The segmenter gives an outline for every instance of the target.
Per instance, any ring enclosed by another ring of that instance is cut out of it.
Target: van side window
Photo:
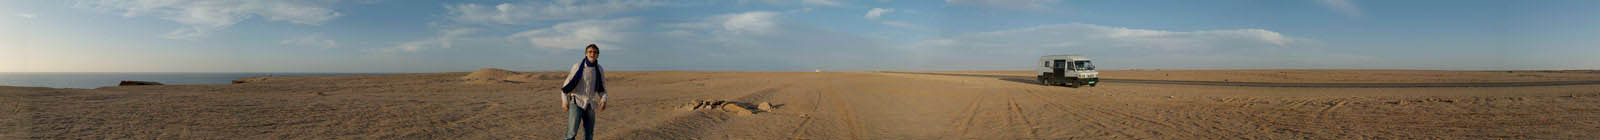
[[[1055,68],[1064,68],[1066,62],[1064,61],[1066,60],[1052,60],[1054,61],[1050,64],[1054,64],[1050,67]]]

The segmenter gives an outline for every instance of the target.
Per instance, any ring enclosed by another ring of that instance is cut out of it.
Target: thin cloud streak
[[[1348,0],[1318,0],[1320,4],[1321,4],[1331,9],[1351,17],[1354,18],[1362,18],[1364,15],[1359,7],[1354,4]]]
[[[295,24],[312,25],[318,25],[344,15],[328,7],[332,4],[298,1],[237,1],[203,0],[141,1],[108,0],[86,0],[76,3],[75,7],[95,9],[112,12],[121,12],[120,16],[129,17],[151,16],[189,26],[169,32],[162,37],[170,39],[193,40],[209,36],[214,33],[253,17],[263,17],[271,21],[283,21]]]

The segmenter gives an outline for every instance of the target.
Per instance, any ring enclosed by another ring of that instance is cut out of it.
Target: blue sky
[[[1372,1],[1360,0],[1093,1],[1063,0],[956,0],[934,1],[892,0],[746,0],[712,1],[606,0],[507,1],[288,0],[274,1],[208,0],[0,0],[0,72],[450,72],[492,67],[526,71],[563,70],[580,59],[584,44],[602,45],[602,63],[612,70],[705,70],[764,71],[965,70],[1030,69],[1038,56],[1054,54],[1082,54],[1091,56],[1101,69],[1443,69],[1468,70],[1539,69],[1600,69],[1600,40],[1600,1],[1493,1],[1459,0]]]

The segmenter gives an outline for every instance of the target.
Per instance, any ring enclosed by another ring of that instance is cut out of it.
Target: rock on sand
[[[774,109],[774,107],[771,103],[767,102],[763,102],[758,105],[758,109],[761,110],[765,111],[769,111]]]
[[[753,115],[754,111],[736,104],[724,104],[721,108],[725,111],[741,115]]]

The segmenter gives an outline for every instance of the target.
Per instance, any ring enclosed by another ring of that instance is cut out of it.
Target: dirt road
[[[988,77],[862,72],[619,72],[608,76],[612,105],[598,116],[599,139],[1242,139],[1390,139],[1411,138],[1454,139],[1600,139],[1600,109],[1600,85],[1509,87],[1344,88],[1306,88],[1207,86],[1132,83],[1106,84],[1090,88],[1047,86]],[[467,73],[385,75],[293,78],[235,85],[200,85],[117,87],[89,90],[0,87],[0,112],[9,110],[27,115],[0,115],[0,129],[8,138],[58,139],[139,139],[162,138],[197,139],[551,139],[561,137],[565,120],[553,93],[559,78],[537,78],[530,82],[478,83],[459,79]],[[679,106],[695,99],[723,99],[743,103],[773,102],[776,109],[749,115],[710,110],[683,111]],[[559,73],[535,73],[533,77]]]

